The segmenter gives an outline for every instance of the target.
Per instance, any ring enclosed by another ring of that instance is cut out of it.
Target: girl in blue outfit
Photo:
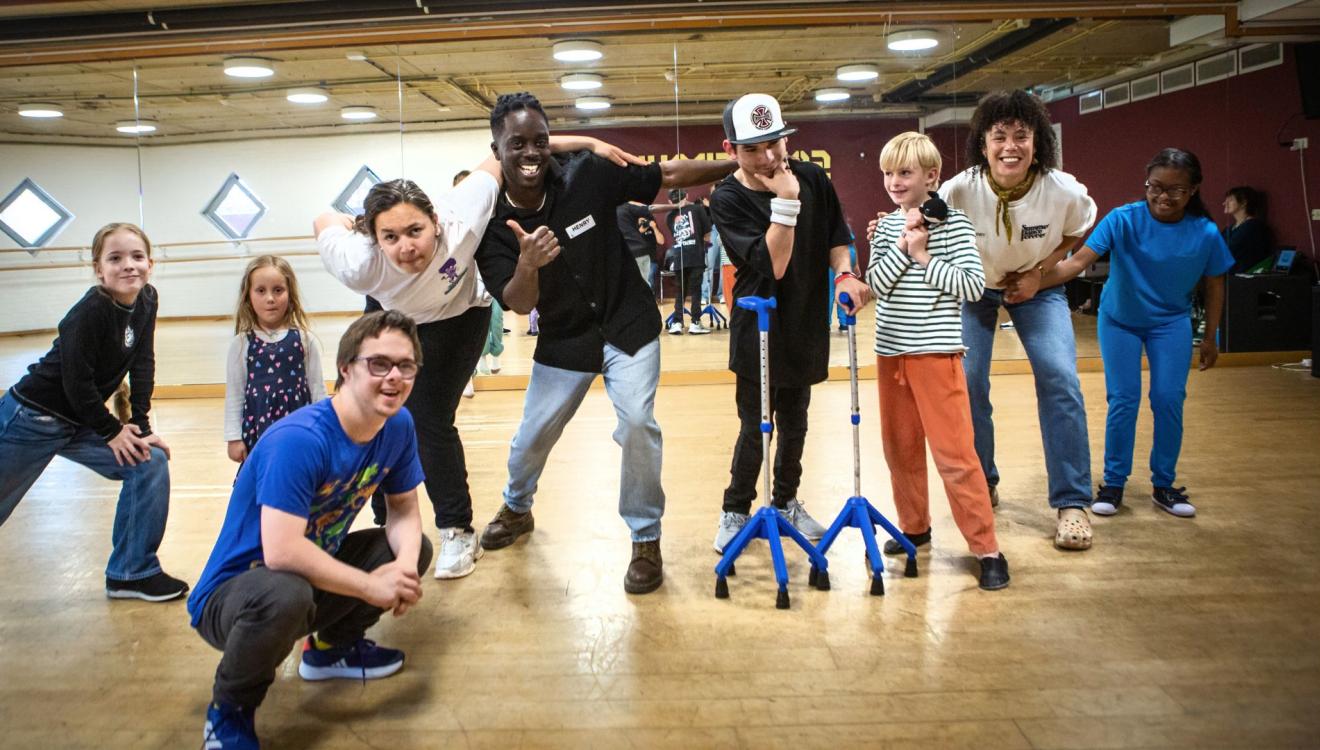
[[[1202,181],[1200,161],[1190,152],[1169,148],[1160,151],[1146,167],[1145,200],[1115,208],[1100,222],[1082,249],[1056,267],[1061,281],[1071,278],[1102,256],[1109,255],[1110,274],[1103,289],[1097,323],[1108,398],[1105,445],[1104,478],[1091,509],[1099,515],[1114,515],[1121,505],[1124,486],[1132,467],[1136,422],[1141,396],[1141,360],[1143,345],[1150,365],[1150,403],[1155,422],[1150,462],[1155,506],[1178,517],[1193,517],[1196,512],[1183,487],[1174,487],[1183,429],[1182,416],[1192,352],[1191,304],[1193,292],[1204,277],[1207,324],[1200,350],[1200,370],[1212,368],[1218,356],[1216,336],[1224,299],[1224,276],[1235,262],[1215,224],[1210,220],[1199,192]]]
[[[99,229],[92,242],[92,266],[99,283],[89,289],[58,324],[58,334],[49,351],[0,400],[0,525],[6,519],[56,455],[78,463],[106,478],[122,482],[112,533],[112,550],[104,573],[107,597],[162,602],[187,594],[189,585],[164,573],[157,555],[167,521],[170,491],[169,446],[152,429],[148,415],[154,386],[154,334],[158,304],[156,289],[148,283],[153,265],[149,240],[138,226],[115,222]],[[126,405],[116,396],[117,417],[104,404],[128,376],[130,387]]]
[[[241,463],[249,455],[257,440],[274,421],[303,406],[326,397],[319,346],[309,330],[309,323],[302,307],[294,271],[285,259],[271,255],[263,255],[251,260],[245,271],[236,311],[235,336],[229,348],[226,369],[225,437],[229,459]]]

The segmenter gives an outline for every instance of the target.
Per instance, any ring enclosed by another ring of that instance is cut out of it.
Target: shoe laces
[[[1186,486],[1175,488],[1171,487],[1167,488],[1160,488],[1165,499],[1172,503],[1186,503],[1189,499],[1185,491]]]
[[[1122,488],[1100,485],[1097,495],[1099,499],[1112,502],[1121,501],[1123,494]]]
[[[219,741],[218,735],[220,728],[228,724],[236,722],[250,734],[255,736],[254,711],[245,709],[240,706],[226,706],[222,707],[218,704],[214,704],[218,707],[219,720],[213,723],[208,720],[207,729],[202,742],[202,750],[205,750],[212,741]]]
[[[721,526],[730,529],[737,528],[747,523],[748,515],[731,512],[725,512],[721,518]]]

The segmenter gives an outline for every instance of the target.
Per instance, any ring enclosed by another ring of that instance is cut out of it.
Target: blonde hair
[[[281,257],[272,255],[262,255],[253,259],[246,267],[240,289],[235,318],[235,334],[251,332],[257,327],[258,317],[251,304],[250,297],[252,285],[251,279],[255,271],[265,267],[272,267],[281,273],[287,283],[288,307],[285,318],[281,323],[281,327],[292,327],[305,331],[310,331],[310,325],[301,303],[295,274],[289,263]]]
[[[885,171],[895,171],[903,167],[917,166],[922,172],[932,169],[936,170],[935,184],[927,187],[934,190],[939,184],[939,173],[942,167],[942,160],[938,149],[928,136],[912,131],[906,131],[890,139],[882,149],[879,159],[880,168]]]

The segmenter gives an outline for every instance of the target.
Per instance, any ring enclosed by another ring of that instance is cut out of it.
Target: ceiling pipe
[[[921,100],[923,94],[1050,36],[1077,22],[1075,18],[1039,19],[1030,21],[1025,28],[1013,31],[979,48],[965,57],[937,68],[923,79],[910,81],[886,93],[883,97],[884,103],[907,103]]]

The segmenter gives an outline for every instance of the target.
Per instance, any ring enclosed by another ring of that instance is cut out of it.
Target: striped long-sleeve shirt
[[[979,300],[985,288],[985,278],[977,246],[974,226],[963,211],[951,209],[947,221],[932,228],[926,247],[932,259],[924,269],[895,245],[905,226],[904,212],[896,211],[881,220],[871,241],[871,254],[866,281],[874,293],[876,301],[875,353],[882,356],[924,353],[957,353],[965,351],[962,339],[960,310],[962,302]]]

